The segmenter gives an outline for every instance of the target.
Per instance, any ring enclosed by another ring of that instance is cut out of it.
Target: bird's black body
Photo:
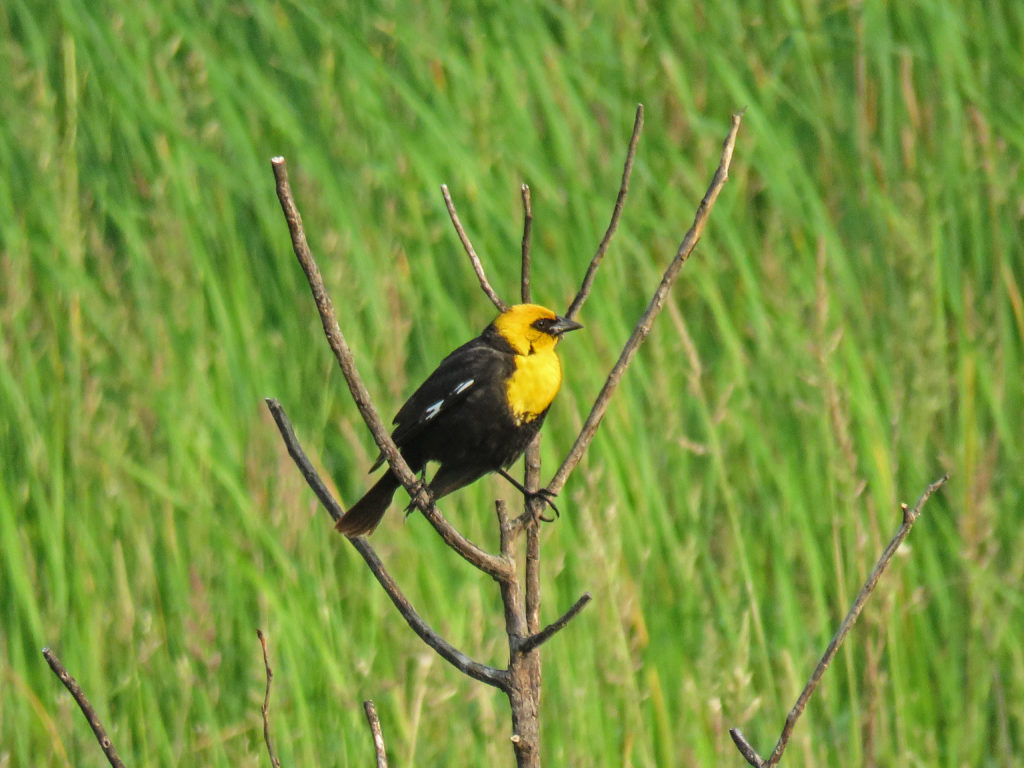
[[[550,401],[538,412],[518,415],[510,403],[509,382],[533,347],[524,354],[492,323],[482,334],[449,354],[397,412],[392,438],[411,469],[419,474],[431,460],[440,464],[428,486],[434,498],[440,498],[492,472],[505,469],[519,457],[542,426]],[[389,468],[367,494],[346,513],[336,526],[350,536],[372,533],[401,483]],[[546,310],[551,318],[545,328],[558,321],[566,323],[550,333],[556,339],[563,332],[579,326]],[[385,460],[381,454],[371,469],[377,469]],[[560,382],[560,367],[557,381],[553,384],[556,392]],[[552,356],[555,341],[549,341]]]
[[[436,499],[472,482],[485,474],[507,467],[519,457],[542,425],[546,411],[532,421],[518,425],[505,397],[505,382],[515,370],[513,351],[507,342],[491,328],[485,333],[452,352],[414,393],[396,415],[392,437],[412,470],[419,473],[429,461],[440,462],[441,466],[429,485]],[[372,469],[379,467],[385,461],[381,455]],[[470,381],[474,382],[459,393],[458,388]],[[429,410],[441,403],[434,413]]]

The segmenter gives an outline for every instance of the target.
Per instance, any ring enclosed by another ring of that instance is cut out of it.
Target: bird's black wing
[[[473,393],[494,386],[509,376],[514,369],[514,362],[511,354],[499,350],[479,337],[460,347],[448,355],[437,368],[409,398],[398,412],[394,420],[395,428],[392,437],[398,447],[402,448],[433,423],[442,414],[456,407]],[[384,459],[380,456],[370,471],[380,466]]]

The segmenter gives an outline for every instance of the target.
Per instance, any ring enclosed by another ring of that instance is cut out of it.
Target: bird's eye
[[[555,321],[550,318],[540,318],[532,323],[532,327],[543,332],[549,332]]]

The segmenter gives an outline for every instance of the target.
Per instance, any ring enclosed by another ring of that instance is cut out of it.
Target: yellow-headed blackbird
[[[413,472],[422,472],[429,460],[440,464],[428,487],[436,500],[496,470],[524,491],[505,471],[523,452],[542,425],[550,404],[559,390],[562,376],[561,365],[555,349],[563,333],[583,327],[577,322],[558,316],[546,307],[530,304],[514,305],[497,317],[479,336],[450,353],[401,408],[395,418],[392,437]],[[385,513],[400,482],[389,468],[377,483],[337,521],[336,529],[352,537],[372,533]],[[383,454],[374,462],[371,472],[384,462]]]

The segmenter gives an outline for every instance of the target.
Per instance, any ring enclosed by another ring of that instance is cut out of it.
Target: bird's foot
[[[419,480],[414,488],[409,505],[405,509],[406,516],[410,515],[413,511],[419,508],[416,501],[422,496],[425,502],[424,507],[428,508],[434,505],[435,499],[430,487],[425,478],[425,473],[421,473]]]
[[[540,513],[540,508],[538,508],[537,519],[546,522],[552,522],[560,516],[560,512],[553,500],[557,494],[546,488],[543,488],[536,491],[528,491],[524,494],[528,502],[532,502],[536,501],[551,508],[555,512],[555,517],[546,517]]]

